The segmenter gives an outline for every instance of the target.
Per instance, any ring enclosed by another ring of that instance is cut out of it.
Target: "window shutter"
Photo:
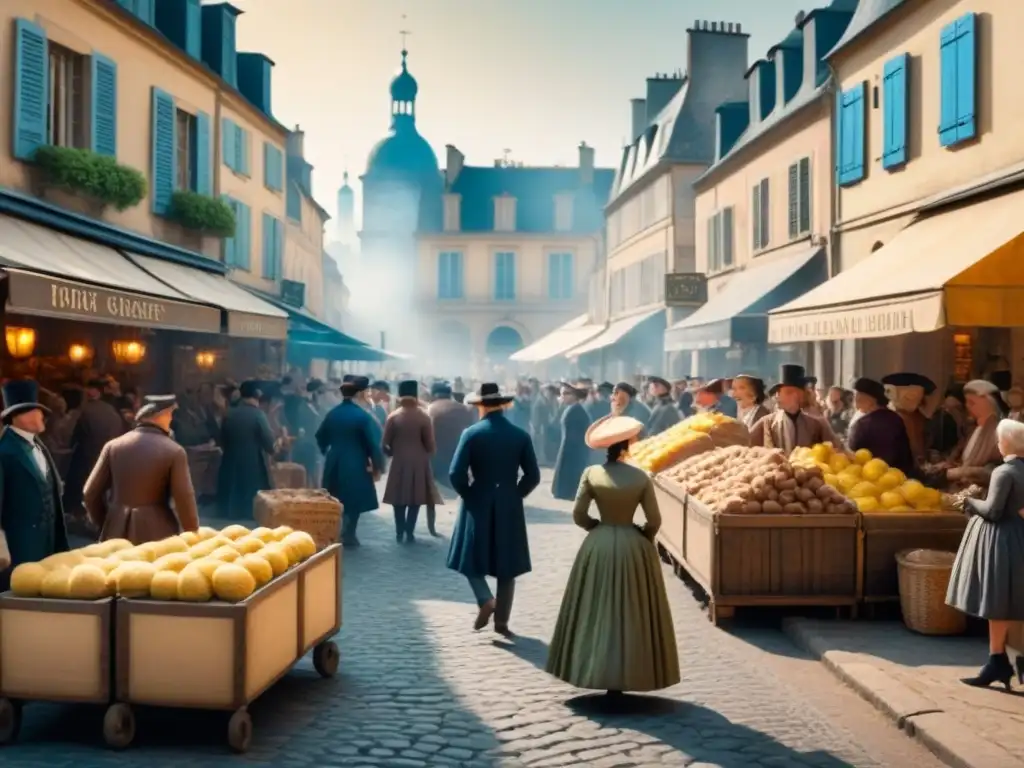
[[[798,165],[794,163],[788,167],[788,205],[787,214],[789,239],[793,239],[797,237],[799,232],[799,197],[798,174]]]
[[[865,118],[865,83],[861,83],[854,88],[853,99],[851,106],[854,139],[852,145],[851,181],[859,181],[863,179],[865,174],[865,160],[866,140],[865,129],[866,125]]]
[[[555,253],[548,253],[548,290],[549,298],[559,298],[560,294],[559,286],[561,276],[560,271],[559,254]]]
[[[140,20],[152,26],[155,22],[155,0],[134,0],[134,7],[135,13]]]
[[[211,119],[207,113],[200,111],[196,113],[195,160],[195,192],[209,196],[213,192],[211,160]]]
[[[907,54],[902,54],[886,62],[883,72],[883,145],[882,164],[883,168],[892,168],[904,164],[907,159],[907,113],[908,109],[907,70],[909,58]]]
[[[154,87],[152,93],[152,162],[151,185],[152,211],[160,216],[168,213],[176,182],[176,133],[175,102],[171,95]]]
[[[454,252],[451,257],[452,265],[449,272],[453,275],[452,279],[453,285],[453,298],[461,299],[464,293],[463,274],[463,254],[460,252]]]
[[[274,238],[275,256],[274,263],[275,267],[274,278],[276,282],[282,278],[283,270],[284,240],[285,233],[283,223],[280,219],[274,217]]]
[[[940,36],[940,113],[939,130],[940,145],[949,146],[956,143],[958,131],[958,114],[957,93],[958,87],[957,22],[952,22],[941,29]]]
[[[845,135],[843,122],[844,116],[844,97],[841,91],[837,91],[835,96],[834,117],[834,168],[836,183],[841,184],[843,183],[845,171],[844,162]]]
[[[236,170],[236,152],[235,146],[236,136],[234,122],[228,118],[222,118],[222,163],[233,170]]]
[[[804,158],[799,161],[799,186],[800,216],[799,229],[800,233],[805,233],[810,232],[812,227],[811,220],[811,193],[810,158]]]
[[[47,143],[48,90],[48,45],[44,29],[25,19],[18,18],[15,22],[15,67],[13,111],[14,126],[13,137],[13,156],[18,159],[30,160],[38,147]]]
[[[976,34],[976,14],[970,13],[956,21],[957,33],[956,51],[957,61],[957,140],[962,141],[974,138],[976,134],[976,61],[977,57]]]
[[[722,240],[723,268],[731,266],[733,261],[733,210],[730,206],[722,211]]]
[[[249,133],[240,126],[235,123],[235,169],[238,173],[248,176],[250,173],[250,158]]]
[[[230,267],[236,266],[236,245],[238,233],[240,226],[238,219],[238,210],[234,200],[226,195],[222,195],[221,200],[225,202],[231,209],[235,216],[236,224],[234,236],[223,239],[223,259],[225,266]]]
[[[262,248],[262,276],[266,279],[273,279],[273,239],[274,235],[273,224],[273,219],[268,213],[263,213],[262,218],[262,230],[261,234]]]
[[[237,202],[237,208],[238,226],[236,232],[236,266],[247,270],[251,270],[251,209],[243,203]]]
[[[562,297],[566,299],[570,299],[574,297],[575,293],[574,272],[574,256],[570,253],[565,253],[562,257]]]
[[[92,150],[98,154],[116,158],[117,140],[117,66],[115,62],[95,52],[91,57],[91,76],[92,84],[91,107],[91,136]]]
[[[706,234],[706,257],[705,272],[708,273],[715,271],[714,243],[715,227],[715,221],[716,217],[712,216],[707,219]]]
[[[752,235],[753,249],[758,250],[762,247],[761,238],[761,203],[760,184],[753,187],[752,194]]]
[[[761,198],[761,208],[760,235],[762,247],[767,247],[770,243],[770,213],[771,209],[770,196],[770,188],[769,179],[765,178],[760,182]]]
[[[450,291],[451,280],[450,275],[451,266],[448,253],[440,252],[438,259],[438,297],[442,299],[451,298]]]
[[[201,59],[201,5],[200,0],[187,0],[186,5],[186,31],[185,42],[186,52],[195,59]]]

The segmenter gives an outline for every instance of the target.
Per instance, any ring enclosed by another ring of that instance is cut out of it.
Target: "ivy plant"
[[[38,148],[34,154],[33,160],[43,173],[47,184],[71,193],[88,197],[104,205],[110,205],[120,211],[137,206],[147,195],[147,182],[144,174],[132,167],[120,164],[114,158],[83,149],[46,145]]]
[[[223,200],[189,190],[177,190],[172,195],[168,218],[185,228],[206,235],[224,238],[234,237],[236,226],[236,219],[233,209]]]

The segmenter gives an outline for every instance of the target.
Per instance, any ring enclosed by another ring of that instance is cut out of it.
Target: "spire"
[[[346,169],[343,173],[343,188],[348,188],[349,186],[349,174],[347,170]]]
[[[418,90],[418,83],[408,70],[408,58],[407,39],[412,33],[404,28],[399,31],[402,43],[400,71],[392,81],[390,86],[392,122],[393,128],[398,129],[404,125],[408,127],[415,122],[415,103]],[[406,17],[402,15],[403,23]]]

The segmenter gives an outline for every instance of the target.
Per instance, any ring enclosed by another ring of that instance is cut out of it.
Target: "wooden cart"
[[[17,597],[5,592],[0,598],[0,745],[16,739],[20,728],[23,703],[37,701],[107,705],[111,702],[113,649],[112,643],[114,600],[110,598],[94,601],[87,601]]]
[[[230,748],[239,753],[247,751],[252,737],[252,721],[246,707],[282,677],[312,648],[314,668],[324,677],[334,676],[340,659],[337,645],[329,639],[341,628],[341,548],[334,544],[283,575],[239,603],[187,603],[129,599],[118,601],[116,629],[115,702],[108,711],[104,726],[108,745],[125,748],[135,739],[134,705],[231,711],[227,737]]]
[[[680,566],[704,589],[709,601],[709,618],[714,623],[732,616],[736,607],[820,606],[848,607],[854,614],[858,601],[858,515],[723,515],[714,512],[695,499],[657,481],[660,502],[682,504],[684,534]]]
[[[861,517],[862,556],[861,593],[864,603],[899,602],[899,592],[896,554],[902,550],[921,548],[957,552],[967,521],[966,516],[958,512],[864,513]]]
[[[681,489],[673,487],[668,483],[655,482],[655,490],[662,519],[662,524],[656,536],[656,541],[663,553],[676,568],[685,561],[685,531],[686,517],[685,513],[686,501],[686,495]]]

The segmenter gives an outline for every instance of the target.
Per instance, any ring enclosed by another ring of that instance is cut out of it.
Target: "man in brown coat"
[[[435,382],[431,388],[432,401],[426,411],[433,424],[436,450],[431,457],[431,470],[436,483],[446,486],[450,486],[449,472],[453,457],[463,431],[475,422],[475,416],[467,406],[454,400],[451,386],[444,382]],[[434,505],[427,505],[427,518],[428,530],[431,536],[437,536],[435,527],[436,513]]]
[[[763,417],[753,425],[750,431],[750,445],[781,449],[788,454],[796,447],[810,447],[819,443],[831,443],[840,451],[846,450],[842,443],[834,434],[825,418],[812,415],[803,410],[807,378],[804,367],[797,365],[782,365],[780,376],[780,381],[769,390],[769,395],[776,398],[778,408],[775,412]]]
[[[137,415],[137,426],[130,432],[107,443],[85,485],[84,503],[89,519],[102,530],[100,539],[125,538],[136,544],[159,540],[186,530],[196,531],[200,522],[185,449],[170,437],[170,425],[176,402],[173,396],[149,396]]]

